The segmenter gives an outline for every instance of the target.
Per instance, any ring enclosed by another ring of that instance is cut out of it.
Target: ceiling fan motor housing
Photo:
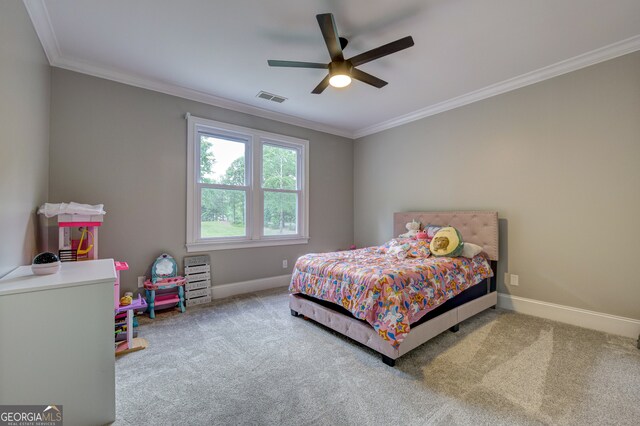
[[[353,67],[349,61],[334,61],[329,64],[329,73],[331,76],[338,75],[342,75],[351,76],[351,71]]]

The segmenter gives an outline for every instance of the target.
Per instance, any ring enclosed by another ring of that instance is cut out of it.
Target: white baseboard
[[[498,296],[498,306],[505,309],[512,310],[516,312],[548,319],[569,324],[631,338],[638,339],[640,332],[640,320],[623,317],[592,311],[530,299],[499,293]]]
[[[265,278],[240,282],[225,284],[212,287],[212,299],[220,299],[241,294],[258,291],[275,288],[288,286],[291,280],[291,274]]]

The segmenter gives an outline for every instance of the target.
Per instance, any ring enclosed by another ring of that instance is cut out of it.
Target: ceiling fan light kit
[[[351,70],[352,66],[347,62],[333,62],[329,64],[329,76],[330,74],[329,84],[334,87],[339,88],[345,87],[349,85],[352,81],[351,76]]]
[[[352,79],[348,75],[338,74],[333,76],[332,76],[329,81],[330,85],[337,88],[342,88],[347,86],[351,84]]]
[[[348,41],[344,37],[339,37],[333,15],[329,13],[315,15],[324,38],[331,60],[329,64],[294,61],[268,60],[268,65],[274,67],[312,68],[329,70],[328,74],[311,93],[316,94],[322,93],[329,85],[339,88],[348,86],[353,78],[378,88],[384,87],[387,82],[356,68],[357,66],[405,49],[414,45],[412,37],[408,36],[360,54],[345,60],[342,50],[347,46]]]

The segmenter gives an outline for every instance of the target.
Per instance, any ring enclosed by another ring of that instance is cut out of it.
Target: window
[[[306,172],[308,163],[308,141],[194,117],[188,115],[188,143],[187,240],[188,252],[275,245],[302,244],[308,242],[308,181]]]

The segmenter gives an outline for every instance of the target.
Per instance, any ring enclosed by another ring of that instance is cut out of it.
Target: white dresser
[[[35,405],[42,404],[63,406],[63,420],[65,425],[101,425],[115,421],[115,367],[113,321],[114,315],[113,296],[116,274],[113,259],[63,263],[60,272],[52,275],[38,276],[32,274],[30,266],[20,267],[0,280],[0,405],[7,404]]]

